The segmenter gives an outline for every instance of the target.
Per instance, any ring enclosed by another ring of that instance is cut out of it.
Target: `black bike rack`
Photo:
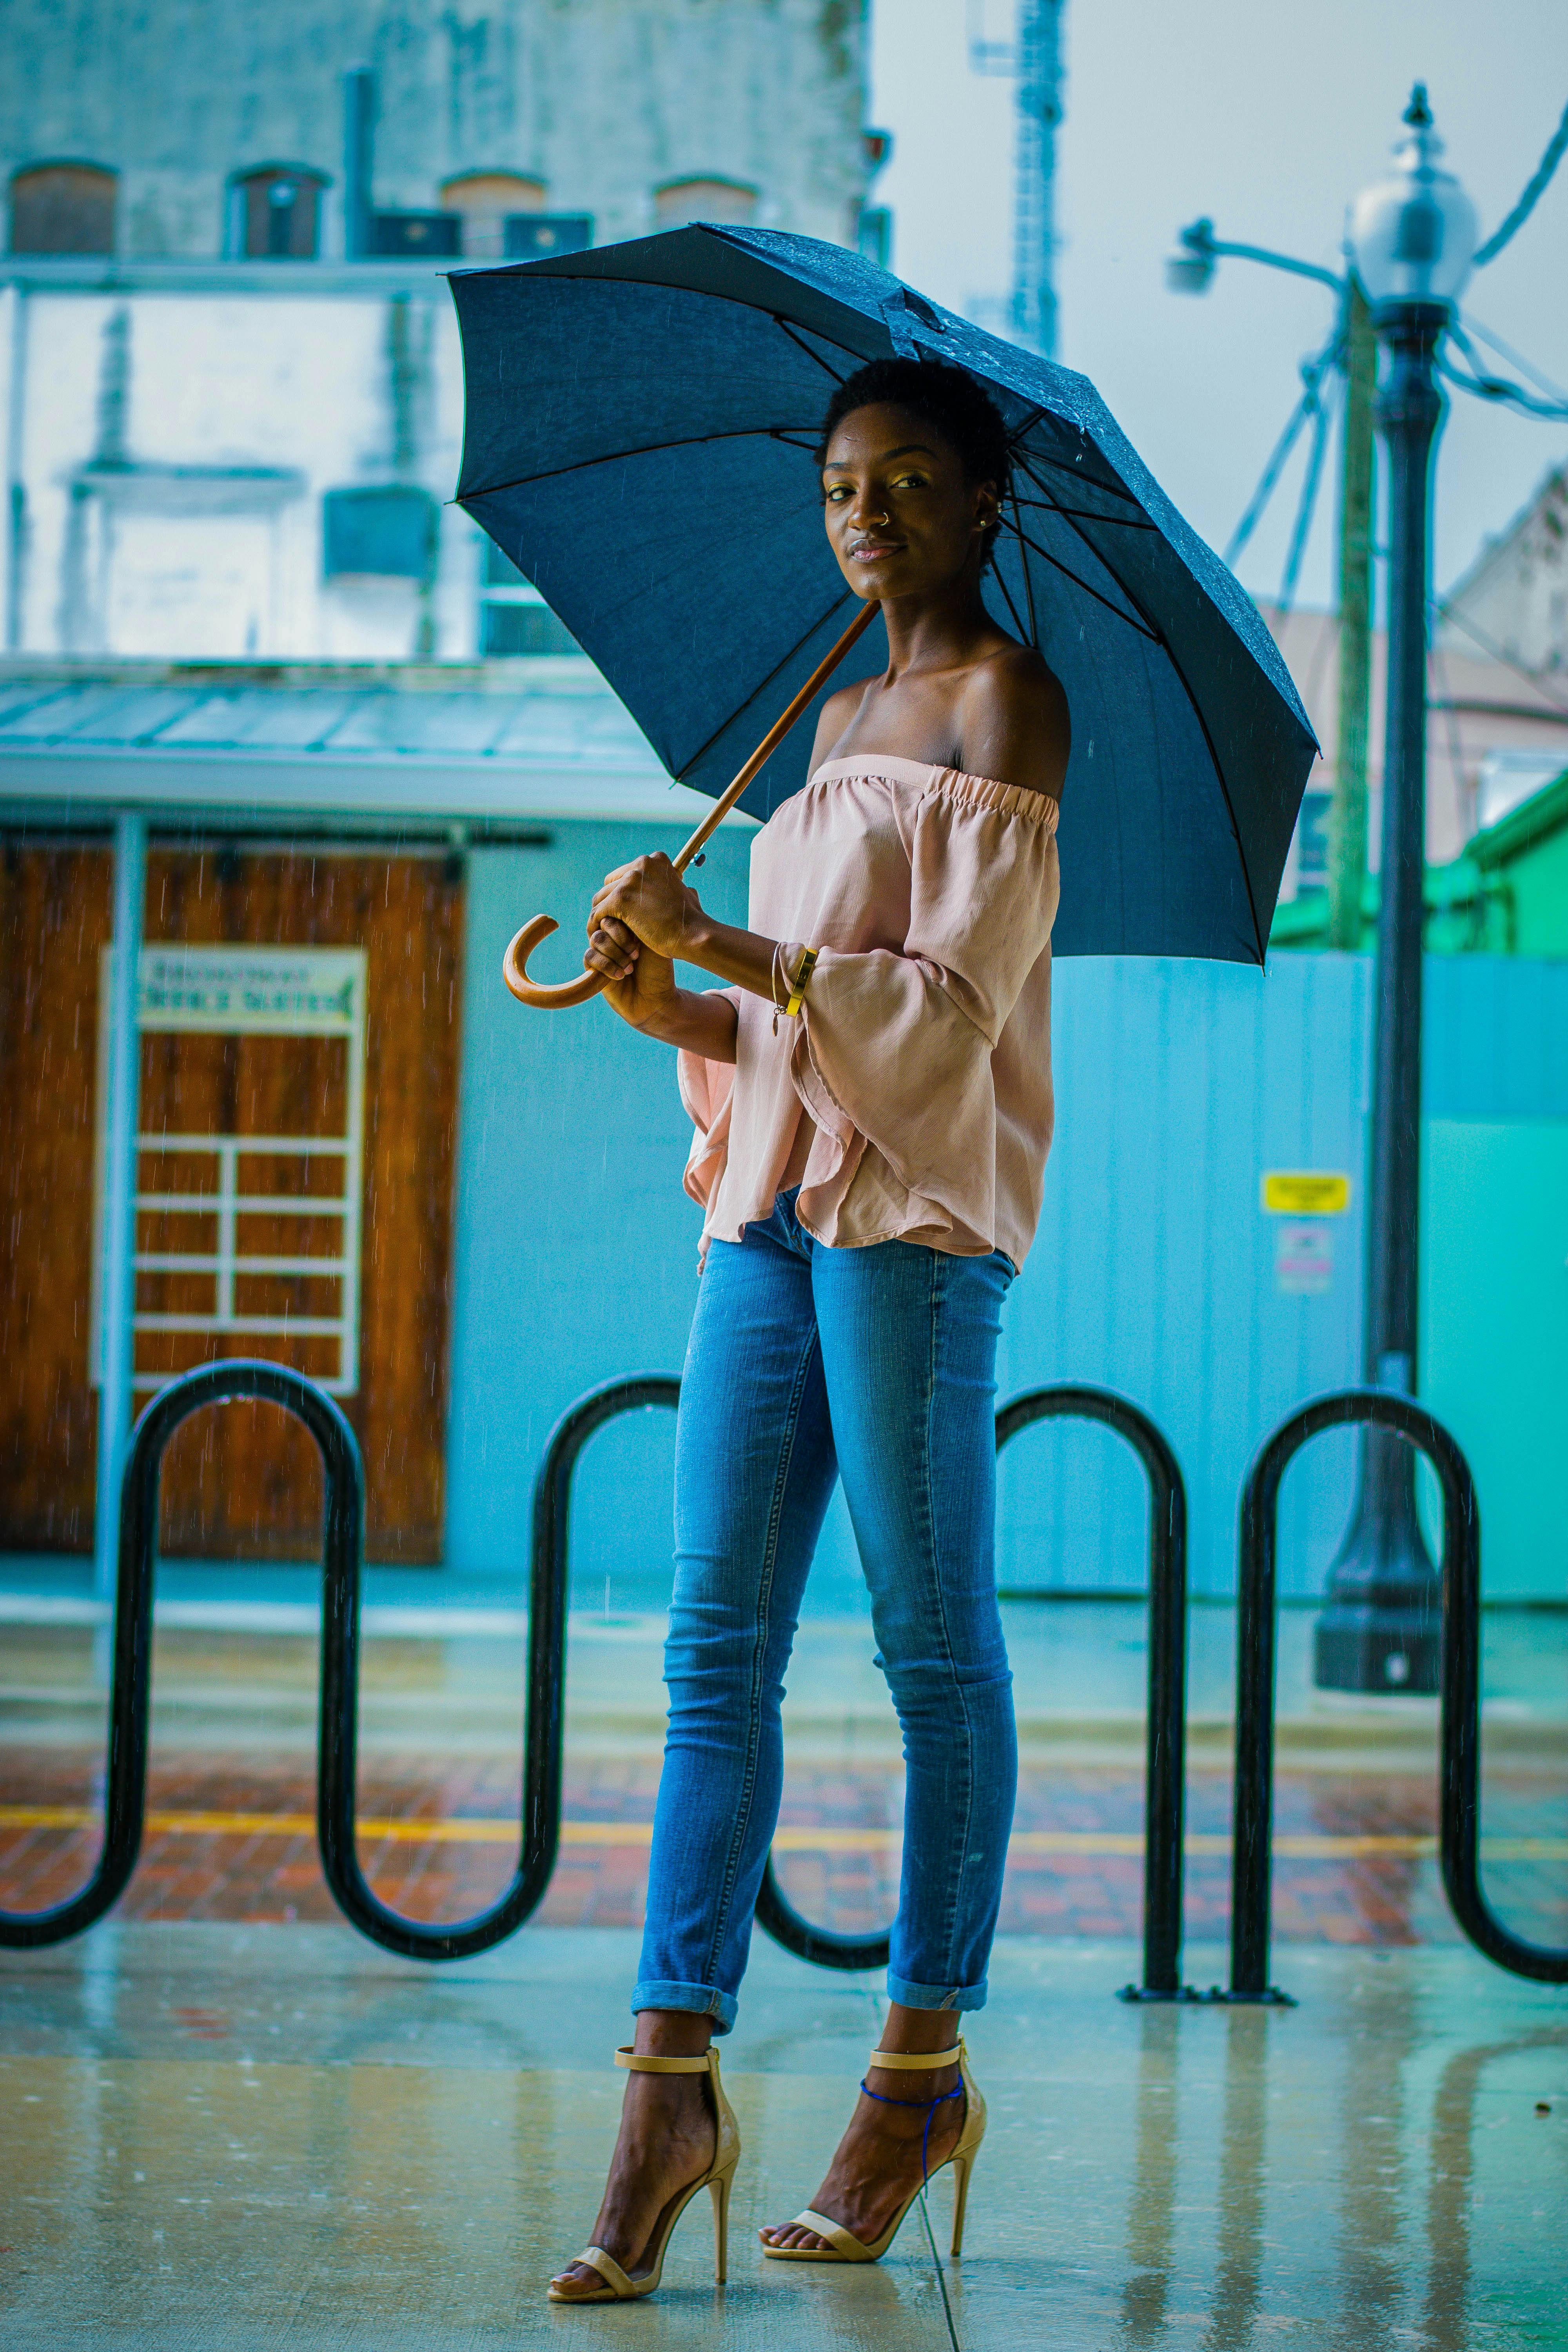
[[[1180,1466],[1162,1431],[1137,1407],[1114,1392],[1090,1387],[1063,1386],[1029,1391],[1011,1401],[995,1416],[997,1454],[1024,1429],[1041,1420],[1070,1418],[1099,1423],[1123,1437],[1138,1454],[1150,1486],[1148,1717],[1145,1786],[1145,1836],[1142,1983],[1122,1988],[1123,2000],[1157,2001],[1194,1999],[1181,1984],[1186,1652],[1186,1499]],[[847,1971],[885,1968],[889,1958],[889,1935],[844,1936],[809,1923],[782,1894],[770,1855],[756,1908],[757,1921],[784,1948],[817,1966]]]
[[[1257,1454],[1243,1490],[1240,1527],[1237,1733],[1233,1822],[1230,1989],[1214,1997],[1235,2002],[1291,2005],[1289,1997],[1268,1984],[1279,1493],[1285,1468],[1302,1445],[1326,1429],[1361,1423],[1390,1430],[1424,1453],[1438,1478],[1443,1498],[1440,1857],[1447,1896],[1461,1930],[1485,1957],[1512,1973],[1543,1982],[1568,1984],[1568,1950],[1537,1947],[1515,1936],[1495,1916],[1480,1889],[1479,1865],[1479,1780],[1480,1527],[1473,1478],[1463,1453],[1450,1433],[1426,1409],[1391,1392],[1355,1389],[1316,1399],[1285,1421]]]
[[[613,1381],[577,1401],[552,1432],[534,1489],[520,1858],[508,1889],[485,1913],[447,1927],[411,1921],[381,1903],[367,1886],[356,1857],[355,1809],[363,1478],[355,1434],[333,1400],[306,1377],[272,1362],[238,1360],[200,1368],[167,1386],[137,1422],[122,1474],[102,1853],[87,1885],[65,1902],[36,1914],[0,1913],[0,1948],[58,1944],[91,1927],[121,1896],[135,1870],[144,1824],[153,1600],[161,1460],[176,1428],[205,1405],[242,1400],[273,1402],[306,1424],[321,1452],[326,1488],[317,1828],[326,1881],[344,1915],[365,1937],[403,1956],[432,1960],[461,1958],[504,1941],[539,1906],[553,1870],[560,1837],[570,1501],[573,1475],[584,1444],[606,1422],[629,1410],[679,1405],[679,1381],[665,1375]],[[1241,1518],[1230,1990],[1199,1997],[1180,1985],[1184,1757],[1186,1498],[1179,1467],[1163,1434],[1135,1405],[1108,1391],[1064,1386],[1020,1395],[996,1415],[997,1451],[1036,1420],[1081,1418],[1112,1428],[1138,1452],[1151,1488],[1149,1683],[1142,1985],[1124,1988],[1122,1999],[1290,2003],[1268,1978],[1279,1490],[1286,1466],[1303,1444],[1326,1429],[1363,1423],[1392,1430],[1427,1455],[1443,1494],[1441,1867],[1447,1898],[1463,1933],[1494,1964],[1535,1981],[1568,1984],[1568,1950],[1535,1946],[1514,1935],[1491,1912],[1479,1884],[1480,1526],[1472,1475],[1456,1440],[1426,1409],[1385,1391],[1352,1390],[1318,1399],[1285,1421],[1258,1453],[1244,1488]],[[812,1925],[781,1894],[770,1856],[757,1904],[757,1921],[787,1949],[817,1966],[855,1971],[886,1965],[888,1936],[847,1937]]]
[[[161,1465],[170,1438],[193,1412],[224,1402],[264,1400],[290,1412],[309,1428],[321,1454],[326,1487],[317,1813],[322,1871],[340,1910],[365,1937],[403,1957],[433,1961],[460,1958],[499,1945],[526,1921],[544,1896],[558,1853],[562,1794],[570,1499],[576,1463],[588,1439],[608,1421],[634,1409],[679,1406],[679,1381],[664,1375],[615,1381],[578,1400],[552,1431],[534,1488],[520,1853],[511,1881],[495,1904],[468,1920],[442,1926],[413,1921],[380,1901],[366,1883],[356,1854],[356,1787],[363,1480],[356,1437],[335,1402],[305,1376],[271,1362],[238,1360],[201,1368],[172,1382],[145,1411],[134,1429],[122,1481],[103,1853],[87,1886],[67,1902],[35,1915],[0,1914],[0,1947],[25,1948],[62,1942],[100,1919],[124,1890],[136,1866],[144,1822],[153,1594]],[[1063,1386],[1016,1398],[996,1417],[997,1451],[1036,1420],[1069,1417],[1096,1421],[1123,1434],[1142,1459],[1151,1486],[1149,1724],[1147,1762],[1143,1985],[1125,1987],[1122,1999],[1185,1999],[1181,1984],[1185,1638],[1185,1495],[1178,1465],[1161,1432],[1136,1406],[1107,1391]],[[808,1922],[782,1894],[770,1855],[755,1909],[759,1925],[795,1957],[836,1971],[885,1968],[889,1936],[846,1936]]]
[[[412,1922],[381,1904],[365,1885],[355,1860],[354,1817],[357,1692],[357,1577],[353,1617],[332,1636],[323,1628],[322,1720],[319,1813],[323,1862],[333,1894],[350,1921],[368,1937],[405,1957],[435,1961],[463,1958],[506,1941],[539,1906],[552,1874],[559,1845],[562,1801],[570,1498],[576,1462],[588,1439],[606,1422],[627,1411],[678,1403],[680,1383],[668,1377],[646,1376],[612,1382],[581,1398],[558,1423],[547,1444],[533,1496],[520,1857],[511,1882],[491,1907],[465,1922],[445,1927]],[[329,1654],[331,1662],[332,1714],[328,1727]]]
[[[329,1691],[343,1643],[352,1658],[357,1637],[359,1576],[363,1516],[363,1475],[354,1433],[331,1398],[305,1377],[275,1363],[238,1359],[201,1368],[171,1382],[144,1411],[133,1432],[121,1480],[103,1847],[88,1885],[65,1902],[36,1914],[0,1914],[0,1947],[26,1948],[56,1944],[81,1933],[103,1916],[122,1894],[136,1867],[144,1826],[153,1596],[163,1454],[175,1431],[192,1414],[208,1405],[243,1399],[275,1402],[306,1424],[321,1452],[326,1486],[321,1701],[321,1789],[328,1786]],[[333,1893],[347,1910],[351,1882],[374,1905],[353,1860],[353,1696],[348,1701],[348,1843],[330,1845],[325,1804],[319,1814],[323,1859]]]
[[[172,1382],[143,1412],[133,1433],[122,1480],[103,1851],[89,1885],[67,1902],[34,1915],[0,1914],[0,1947],[27,1948],[61,1942],[96,1923],[122,1894],[136,1866],[144,1822],[153,1610],[161,1465],[167,1444],[185,1418],[208,1405],[247,1399],[274,1402],[306,1424],[321,1448],[326,1487],[317,1805],[318,1838],[326,1882],[344,1916],[364,1937],[402,1956],[433,1961],[464,1958],[505,1941],[539,1906],[554,1868],[560,1831],[569,1501],[573,1471],[584,1443],[610,1417],[642,1405],[674,1405],[679,1382],[660,1377],[618,1381],[582,1398],[552,1433],[534,1492],[520,1858],[507,1890],[484,1913],[448,1927],[412,1921],[381,1902],[365,1883],[356,1852],[356,1776],[363,1478],[357,1440],[339,1407],[314,1381],[274,1362],[237,1360],[202,1368]]]

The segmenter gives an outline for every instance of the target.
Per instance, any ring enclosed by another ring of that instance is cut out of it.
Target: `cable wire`
[[[1568,702],[1561,702],[1547,691],[1539,674],[1531,670],[1512,656],[1483,629],[1456,609],[1451,602],[1428,598],[1428,613],[1434,618],[1455,627],[1472,639],[1489,656],[1531,686],[1550,710],[1568,719]]]
[[[1308,417],[1315,415],[1320,405],[1320,387],[1323,374],[1339,362],[1342,339],[1337,327],[1328,344],[1301,368],[1304,391],[1269,457],[1258,485],[1223,554],[1223,562],[1231,568],[1253,533]]]
[[[1515,205],[1492,236],[1475,254],[1472,267],[1484,267],[1502,250],[1528,217],[1553,175],[1564,152],[1568,150],[1568,106],[1565,106],[1560,123],[1537,168]]]
[[[1296,590],[1314,515],[1320,488],[1330,423],[1338,381],[1337,375],[1331,375],[1327,394],[1317,404],[1315,426],[1276,611],[1277,618],[1282,619],[1292,610]]]
[[[1440,373],[1456,387],[1489,403],[1506,403],[1524,414],[1549,420],[1568,420],[1568,401],[1543,402],[1528,392],[1520,384],[1485,373],[1463,327],[1455,322],[1449,327],[1450,339],[1464,354],[1471,372],[1468,376],[1445,359],[1438,362]]]
[[[1461,315],[1464,329],[1517,368],[1550,398],[1568,403],[1568,393],[1553,380],[1545,375],[1522,355],[1467,310]]]

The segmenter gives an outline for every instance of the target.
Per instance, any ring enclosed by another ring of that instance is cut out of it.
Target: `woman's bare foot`
[[[660,2218],[670,2200],[711,2167],[717,2149],[717,2121],[705,2076],[630,2074],[627,2077],[619,2134],[603,2200],[589,2242],[603,2249],[633,2279],[651,2266],[645,2256]],[[712,2020],[685,2011],[642,2011],[637,2019],[637,2050],[668,2056],[702,2054],[709,2047]],[[604,2294],[605,2279],[591,2267],[574,2262],[551,2283],[560,2298],[573,2300]]]
[[[874,2242],[886,2230],[922,2178],[922,2147],[928,2114],[931,2126],[925,2147],[927,2169],[932,2171],[949,2157],[963,2131],[967,2103],[962,2095],[929,2105],[960,2084],[960,2071],[956,2063],[929,2072],[878,2069],[872,2064],[864,2080],[883,2100],[910,2103],[889,2105],[862,2094],[826,2178],[810,2206],[837,2222],[865,2245]],[[882,2038],[889,2050],[950,2049],[958,2038],[957,2013],[911,2011],[894,2005]],[[781,2249],[831,2250],[829,2242],[805,2226],[787,2223],[766,2226],[759,2233],[763,2244]]]

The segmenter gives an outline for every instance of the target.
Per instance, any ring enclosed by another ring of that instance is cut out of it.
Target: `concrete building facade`
[[[1559,466],[1547,475],[1526,507],[1500,532],[1486,541],[1477,558],[1444,602],[1438,641],[1463,651],[1480,649],[1539,675],[1552,674],[1556,684],[1568,669],[1568,467]]]
[[[25,654],[217,660],[395,661],[570,654],[575,649],[531,588],[449,501],[462,433],[461,354],[443,269],[647,234],[697,218],[758,222],[845,243],[859,236],[869,174],[887,145],[864,131],[864,0],[502,0],[487,11],[299,5],[132,9],[105,0],[19,0],[6,11],[6,71],[0,79],[0,186],[8,208],[0,278],[0,464],[5,467],[0,647]]]
[[[8,193],[9,250],[201,260],[268,253],[269,189],[287,185],[289,222],[271,257],[344,257],[345,138],[343,74],[363,66],[374,76],[372,202],[389,211],[468,215],[458,246],[493,246],[496,219],[535,213],[589,216],[600,242],[725,213],[839,241],[853,241],[868,173],[862,144],[865,0],[465,0],[455,7],[421,0],[393,9],[375,0],[198,0],[195,7],[97,0],[13,0],[6,11],[7,70],[0,79],[0,180]]]

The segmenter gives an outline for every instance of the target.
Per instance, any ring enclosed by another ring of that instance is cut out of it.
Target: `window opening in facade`
[[[384,259],[455,258],[462,253],[462,219],[445,211],[378,210],[371,215],[371,257]]]
[[[760,192],[751,184],[718,176],[696,176],[666,183],[654,191],[656,227],[660,230],[675,229],[700,219],[749,226],[755,220]]]
[[[10,188],[10,251],[18,255],[110,255],[115,249],[117,177],[111,171],[87,163],[62,163],[26,167],[14,173]]]
[[[461,174],[445,183],[440,193],[441,208],[460,217],[461,249],[465,258],[499,260],[506,257],[508,223],[515,216],[529,220],[544,213],[548,196],[547,184],[536,176],[498,172],[476,172]]]
[[[483,545],[479,612],[479,653],[489,657],[580,654],[581,648],[534,587],[494,542],[487,539]]]
[[[314,258],[319,253],[321,175],[283,166],[268,166],[243,174],[234,184],[237,214],[235,244],[243,257],[267,259]]]

